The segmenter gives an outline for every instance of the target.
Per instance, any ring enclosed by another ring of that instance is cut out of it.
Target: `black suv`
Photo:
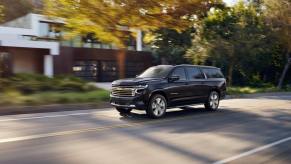
[[[154,66],[149,68],[135,78],[123,79],[112,82],[112,88],[110,96],[110,103],[122,114],[127,114],[133,109],[145,110],[148,115],[153,118],[158,118],[164,116],[167,108],[203,103],[206,109],[213,110],[217,110],[219,105],[219,101],[225,97],[226,89],[226,81],[219,68],[207,66],[183,65],[178,65],[174,66],[170,65],[160,65],[158,66]]]

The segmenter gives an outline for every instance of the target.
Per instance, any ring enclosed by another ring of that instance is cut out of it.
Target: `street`
[[[263,96],[252,98],[221,100],[219,111],[214,112],[206,111],[200,106],[189,107],[182,109],[170,109],[164,118],[156,120],[147,118],[143,111],[135,111],[127,117],[122,117],[113,109],[100,109],[32,114],[0,116],[0,163],[6,164],[59,163],[93,163],[111,164],[116,163],[134,164],[139,163],[174,163],[178,164],[195,163],[291,163],[291,93],[272,96]]]

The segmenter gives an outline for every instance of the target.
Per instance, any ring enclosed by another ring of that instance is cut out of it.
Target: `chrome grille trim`
[[[131,97],[135,96],[135,88],[133,87],[112,87],[111,93],[113,96],[122,97]]]

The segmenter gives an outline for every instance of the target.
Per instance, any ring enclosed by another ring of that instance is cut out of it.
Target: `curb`
[[[100,109],[111,107],[111,105],[107,102],[99,102],[101,103],[92,104],[94,103],[88,104],[90,103],[84,104],[52,104],[48,105],[30,106],[10,106],[0,107],[0,116],[2,115],[6,115],[25,114],[38,113],[53,112],[68,111],[81,110]]]
[[[265,93],[260,93],[250,94],[246,94],[230,95],[226,95],[225,99],[230,99],[245,98],[253,98],[257,97],[272,96],[291,96],[291,92],[269,92]]]

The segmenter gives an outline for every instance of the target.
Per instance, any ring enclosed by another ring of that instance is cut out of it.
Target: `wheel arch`
[[[209,95],[212,91],[216,91],[219,95],[219,97],[221,97],[221,93],[220,89],[215,87],[215,88],[210,89]]]
[[[155,90],[157,91],[153,91],[149,96],[149,100],[153,95],[157,94],[161,94],[160,95],[164,96],[168,104],[169,102],[168,97],[166,93],[165,92],[160,90]]]

